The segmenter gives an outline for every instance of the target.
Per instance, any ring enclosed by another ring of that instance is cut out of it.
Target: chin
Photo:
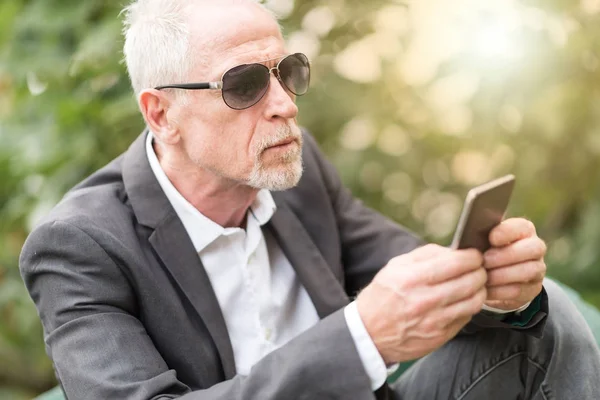
[[[267,169],[259,167],[255,168],[252,173],[251,173],[247,183],[248,185],[257,189],[266,189],[270,191],[281,191],[293,188],[298,184],[302,176],[303,170],[302,162],[298,161],[289,166],[289,164],[278,168],[269,168]]]

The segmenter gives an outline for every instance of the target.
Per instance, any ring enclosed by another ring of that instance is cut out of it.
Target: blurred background
[[[312,90],[299,100],[301,123],[312,131],[353,192],[371,206],[434,242],[448,245],[468,188],[507,173],[516,174],[517,183],[508,214],[532,219],[550,248],[547,260],[550,275],[577,290],[589,302],[600,307],[600,0],[416,0],[411,2],[371,0],[271,0],[265,2],[281,17],[290,50],[306,52],[313,65]],[[144,127],[130,89],[122,59],[119,11],[127,0],[1,0],[0,5],[0,399],[28,398],[55,385],[51,365],[45,354],[37,313],[23,286],[18,271],[18,257],[23,241],[38,219],[52,207],[70,187],[126,149]]]

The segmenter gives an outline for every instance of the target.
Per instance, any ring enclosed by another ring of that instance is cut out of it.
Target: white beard
[[[273,191],[279,191],[288,189],[297,185],[303,173],[302,154],[302,134],[299,128],[293,123],[289,123],[278,128],[274,136],[261,141],[257,146],[257,148],[254,165],[246,183],[248,186],[259,189],[265,189]],[[261,159],[262,154],[267,148],[280,141],[291,137],[296,139],[299,145],[279,157],[280,163],[276,166],[265,166]]]

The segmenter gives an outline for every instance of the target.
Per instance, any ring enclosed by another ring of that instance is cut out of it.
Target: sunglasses
[[[196,90],[207,89],[221,90],[223,99],[226,105],[233,109],[238,110],[246,109],[256,104],[263,98],[269,87],[271,71],[287,91],[299,96],[304,95],[308,90],[310,79],[310,65],[307,57],[300,52],[283,57],[274,68],[269,68],[261,63],[275,60],[279,57],[273,59],[265,60],[260,63],[245,64],[234,67],[225,72],[220,82],[189,83],[164,85],[156,87],[157,90],[173,88],[174,89]]]

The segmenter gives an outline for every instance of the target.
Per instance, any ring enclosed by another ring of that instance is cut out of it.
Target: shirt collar
[[[146,151],[151,169],[165,194],[185,228],[197,252],[200,252],[220,236],[228,234],[232,230],[238,228],[225,228],[216,223],[205,216],[186,200],[177,190],[170,181],[161,167],[152,145],[153,139],[153,135],[150,131],[147,136],[146,145]],[[250,208],[247,218],[254,218],[261,226],[267,223],[276,211],[276,205],[270,192],[265,189],[261,189],[257,194],[255,199]]]

